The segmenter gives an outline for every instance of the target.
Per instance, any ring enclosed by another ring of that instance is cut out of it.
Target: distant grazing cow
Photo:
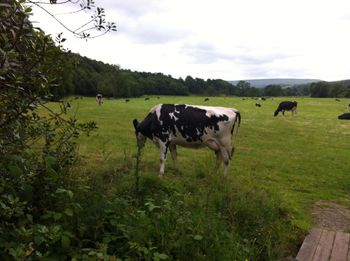
[[[159,95],[157,98],[158,99],[160,99]]]
[[[259,103],[255,103],[256,108],[257,107],[261,107],[261,104]]]
[[[131,100],[129,99],[125,99],[125,102],[129,102]]]
[[[97,94],[96,97],[96,101],[99,106],[101,106],[103,102],[103,99],[102,94]]]
[[[350,120],[350,113],[345,113],[343,114],[338,116],[338,119],[345,120]]]
[[[165,162],[168,149],[169,149],[175,166],[177,168],[177,158],[176,145],[187,147],[197,148],[206,146],[215,151],[216,157],[216,164],[212,172],[216,172],[223,160],[224,164],[224,176],[227,175],[229,163],[234,153],[234,140],[232,145],[231,143],[233,138],[237,133],[241,118],[239,112],[233,108],[202,106],[179,104],[160,104],[153,107],[145,119],[140,123],[135,118],[133,122],[135,130],[138,146],[142,148],[147,138],[153,141],[160,149],[160,168],[159,175],[163,177],[165,166]],[[234,129],[236,125],[236,130],[234,135]]]
[[[340,102],[340,99],[335,99],[335,101]]]
[[[265,97],[261,97],[261,100],[265,101],[267,99]]]
[[[286,110],[288,111],[292,111],[292,116],[295,112],[296,113],[297,106],[297,102],[295,101],[284,101],[280,103],[277,109],[274,114],[275,118],[277,116],[279,112],[282,112],[283,117]]]
[[[204,101],[209,101],[209,98],[205,98]]]
[[[147,97],[146,96],[145,100],[149,100],[151,98]]]

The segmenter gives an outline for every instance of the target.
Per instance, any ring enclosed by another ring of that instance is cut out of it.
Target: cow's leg
[[[282,115],[285,116],[285,110],[282,110]]]
[[[178,169],[177,158],[177,156],[176,145],[171,145],[170,144],[169,149],[171,153],[171,155],[173,162],[174,168],[177,169]]]
[[[216,150],[218,151],[215,151],[216,157],[216,163],[212,171],[212,174],[215,174],[219,168],[222,161],[221,151],[220,150]]]
[[[230,149],[225,147],[226,146],[221,146],[220,149],[222,159],[224,163],[224,169],[223,176],[227,176],[228,171],[229,167],[230,159]]]
[[[159,175],[161,178],[164,174],[165,164],[166,158],[168,147],[167,143],[161,142],[160,140],[159,144],[160,152],[160,168]]]

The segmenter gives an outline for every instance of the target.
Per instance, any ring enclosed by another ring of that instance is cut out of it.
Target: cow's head
[[[133,123],[135,129],[135,133],[137,141],[137,144],[139,148],[143,148],[146,140],[146,136],[144,136],[141,132],[140,128],[140,124],[136,118],[135,120],[134,118]]]

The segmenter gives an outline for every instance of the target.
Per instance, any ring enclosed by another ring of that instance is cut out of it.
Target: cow
[[[345,113],[343,114],[338,116],[338,119],[345,120],[350,120],[350,113]]]
[[[149,100],[151,98],[147,97],[143,100]]]
[[[205,98],[204,100],[205,102],[210,100],[208,99],[210,98]]]
[[[125,102],[129,102],[131,100],[129,99],[125,99]]]
[[[96,101],[99,106],[101,106],[103,102],[103,98],[102,94],[97,94],[96,97]]]
[[[336,102],[340,102],[341,100],[337,98],[335,100]]]
[[[293,116],[294,113],[296,113],[297,106],[297,102],[295,101],[282,101],[279,105],[277,109],[274,114],[275,118],[277,116],[279,112],[282,112],[283,117],[284,115],[284,113],[286,110],[289,111],[291,110]]]
[[[147,138],[153,141],[160,149],[160,168],[159,175],[161,178],[164,174],[166,156],[169,148],[175,168],[177,168],[177,158],[176,145],[195,148],[208,147],[216,153],[216,163],[212,172],[215,173],[218,169],[222,161],[224,162],[224,169],[223,176],[227,175],[229,164],[233,156],[235,146],[234,145],[241,119],[239,111],[233,108],[219,107],[202,106],[182,104],[158,104],[152,108],[144,120],[140,122],[136,119],[133,120],[137,142],[139,149],[143,147]]]
[[[256,108],[257,107],[261,107],[261,104],[259,103],[255,103]]]

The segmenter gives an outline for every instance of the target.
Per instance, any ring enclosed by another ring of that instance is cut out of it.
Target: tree
[[[245,95],[250,88],[251,87],[249,82],[245,81],[239,81],[236,86],[238,89],[238,96],[248,96],[246,95]]]
[[[329,91],[329,87],[327,83],[322,81],[321,82],[313,83],[312,83],[310,87],[310,91],[311,97],[328,97]]]
[[[61,82],[66,60],[60,45],[62,40],[59,36],[57,44],[48,36],[33,27],[28,18],[31,12],[31,8],[23,6],[24,1],[5,0],[0,5],[0,158],[0,255],[4,260],[42,259],[44,254],[51,255],[54,246],[50,244],[48,239],[54,237],[67,242],[67,236],[62,234],[61,224],[51,216],[62,208],[67,208],[71,203],[71,193],[64,185],[64,179],[75,159],[75,139],[81,131],[89,131],[95,127],[94,123],[77,124],[76,120],[65,115],[70,105],[66,102],[60,104],[61,110],[57,112],[50,109],[41,97],[48,96]],[[46,113],[38,113],[38,108],[42,109]],[[39,236],[41,240],[33,240]],[[69,208],[69,215],[73,210]]]
[[[266,96],[283,96],[283,91],[281,86],[279,85],[269,85],[265,87],[263,93]]]

